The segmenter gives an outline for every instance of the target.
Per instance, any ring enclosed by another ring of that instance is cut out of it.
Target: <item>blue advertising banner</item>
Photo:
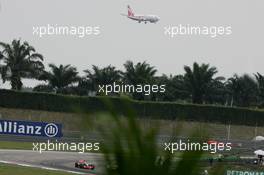
[[[61,124],[51,123],[40,122],[22,121],[18,121],[4,120],[0,120],[0,134],[20,135],[29,136],[30,136],[51,137],[62,137],[62,126]]]

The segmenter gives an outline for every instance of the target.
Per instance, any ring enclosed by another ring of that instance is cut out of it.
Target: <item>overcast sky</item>
[[[16,38],[20,38],[27,41],[36,48],[37,52],[43,54],[45,58],[45,64],[51,63],[60,64],[71,64],[77,67],[79,71],[91,68],[91,65],[106,66],[110,64],[118,68],[123,69],[123,64],[126,60],[141,61],[146,61],[157,68],[160,74],[176,74],[183,73],[183,65],[191,65],[194,61],[208,63],[217,67],[219,71],[219,75],[228,76],[238,73],[238,74],[259,72],[264,74],[264,23],[263,19],[264,13],[264,0],[159,0],[136,0],[132,1],[120,0],[7,0],[0,0],[1,5],[0,20],[0,40],[9,43]],[[215,38],[203,36],[185,36],[170,38],[164,34],[164,27],[169,26],[176,26],[180,24],[186,25],[211,26],[232,26],[232,35]],[[101,35],[97,36],[87,36],[83,38],[79,38],[75,36],[51,36],[40,38],[33,35],[33,26],[41,26],[46,24],[56,25],[79,26],[100,26]],[[157,15],[162,19],[156,24],[140,24],[125,17],[120,15],[120,13],[127,13],[126,5],[130,4],[135,13],[144,14],[153,14]],[[30,81],[26,81],[24,85],[29,86],[35,84]]]

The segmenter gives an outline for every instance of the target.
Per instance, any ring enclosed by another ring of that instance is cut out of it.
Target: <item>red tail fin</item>
[[[128,16],[134,16],[134,14],[132,10],[128,4]]]

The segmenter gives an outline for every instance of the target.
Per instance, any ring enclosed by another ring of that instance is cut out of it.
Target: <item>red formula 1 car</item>
[[[78,168],[92,170],[96,169],[94,168],[96,167],[92,164],[88,163],[84,160],[80,160],[77,162],[75,162],[75,167]]]

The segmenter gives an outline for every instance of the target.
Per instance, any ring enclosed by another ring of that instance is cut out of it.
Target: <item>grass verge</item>
[[[9,149],[24,150],[32,150],[32,143],[30,142],[20,142],[4,141],[0,141],[0,149]]]
[[[0,175],[12,175],[16,174],[23,175],[73,175],[70,173],[61,172],[55,171],[46,170],[35,168],[23,167],[14,165],[0,164]]]

